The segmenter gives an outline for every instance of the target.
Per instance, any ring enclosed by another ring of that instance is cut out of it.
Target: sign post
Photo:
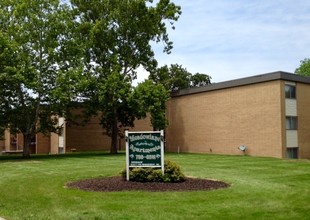
[[[164,172],[164,135],[163,130],[159,131],[133,132],[125,131],[126,141],[126,176],[127,182],[129,179],[129,167],[161,167],[163,174]]]

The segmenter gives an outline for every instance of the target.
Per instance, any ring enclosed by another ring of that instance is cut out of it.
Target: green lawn
[[[194,154],[166,154],[165,158],[177,162],[181,167],[186,175],[195,177],[217,179],[231,183],[231,188],[211,191],[183,192],[145,192],[141,191],[129,192],[89,192],[65,188],[64,186],[66,182],[92,177],[117,175],[125,166],[125,153],[114,156],[103,153],[76,154],[53,156],[37,156],[27,161],[21,160],[16,157],[0,157],[0,216],[9,220],[20,219],[55,219],[59,220],[66,219],[143,219],[147,220],[156,219],[269,219],[309,219],[310,201],[310,160],[283,160],[271,158],[256,158],[244,156],[229,156]]]

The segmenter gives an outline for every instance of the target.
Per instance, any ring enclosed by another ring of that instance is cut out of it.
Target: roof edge
[[[310,84],[310,77],[301,76],[296,74],[282,71],[275,71],[277,72],[273,72],[242,78],[211,84],[201,87],[192,88],[184,89],[174,92],[172,92],[170,96],[175,97],[187,95],[199,93],[210,91],[223,89],[237,87],[241,86],[254,84],[271,81],[278,80],[284,80],[303,83]]]

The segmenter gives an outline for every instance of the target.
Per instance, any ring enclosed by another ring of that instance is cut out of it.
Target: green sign
[[[163,131],[147,132],[130,132],[126,131],[126,154],[127,174],[129,171],[129,167],[161,167],[163,171],[164,158],[163,149]]]
[[[159,132],[154,132],[150,133],[129,133],[128,136],[128,150],[129,162],[129,166],[152,166],[156,166],[160,167],[161,165],[161,133]]]

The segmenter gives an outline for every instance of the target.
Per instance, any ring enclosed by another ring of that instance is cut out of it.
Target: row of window
[[[292,99],[296,99],[296,87],[297,86],[293,85],[286,84],[285,87],[285,98]],[[297,130],[297,117],[295,116],[286,116],[286,129],[289,130]]]
[[[298,120],[297,116],[286,116],[286,129],[289,130],[297,130],[298,126]],[[296,86],[294,85],[290,85],[286,84],[285,87],[285,98],[290,99],[296,99]],[[295,148],[287,148],[287,158],[298,158],[298,147],[293,147]]]

